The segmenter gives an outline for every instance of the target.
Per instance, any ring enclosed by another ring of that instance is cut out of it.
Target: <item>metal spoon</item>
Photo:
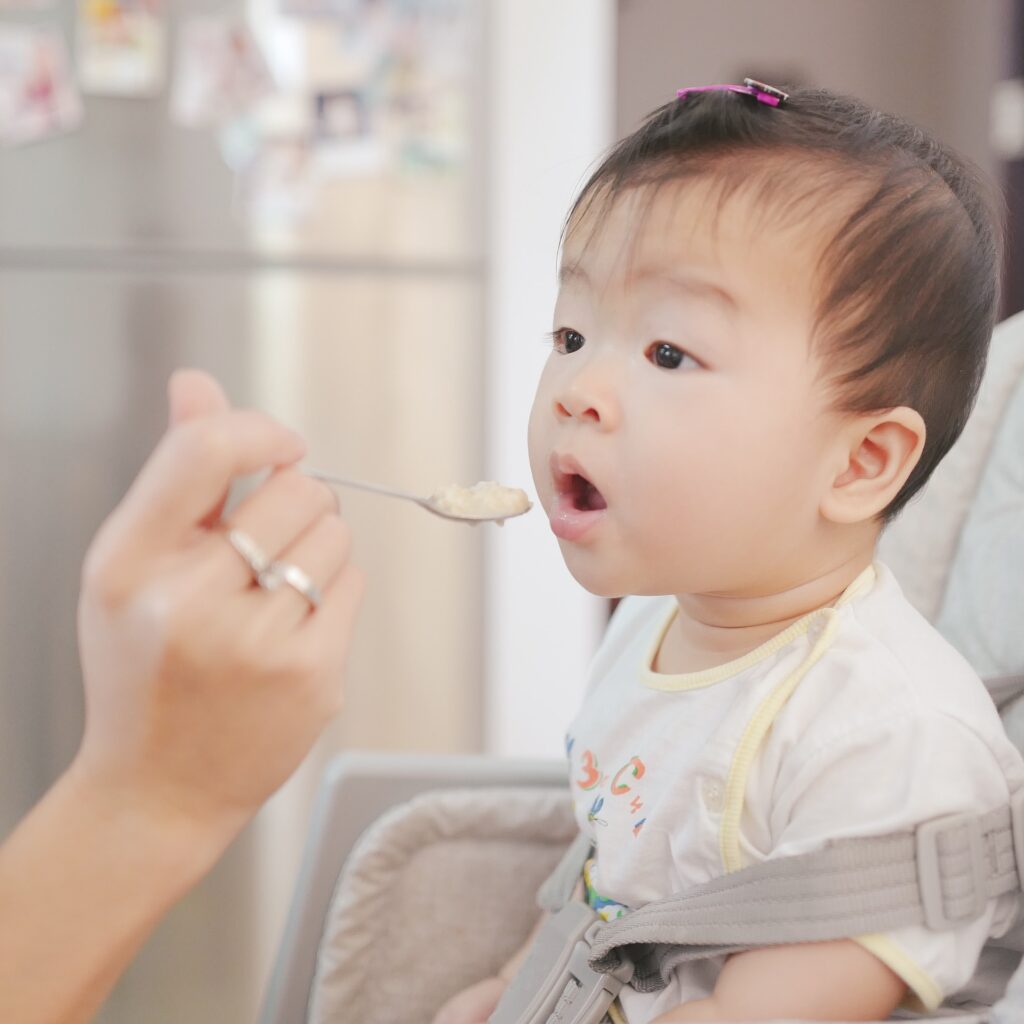
[[[526,508],[515,512],[496,515],[482,516],[454,513],[443,508],[432,497],[425,497],[371,483],[344,478],[308,467],[303,467],[302,471],[312,477],[334,486],[350,487],[411,501],[436,515],[445,518],[473,524],[494,521],[502,525],[506,519],[513,518],[523,514],[531,508],[532,504],[528,502]]]

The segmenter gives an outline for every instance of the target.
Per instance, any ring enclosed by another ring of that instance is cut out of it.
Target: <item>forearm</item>
[[[887,1018],[905,993],[905,983],[856,941],[839,941],[772,947],[739,954],[728,959],[719,975],[714,993],[708,998],[688,1002],[659,1017],[653,1024],[690,1021],[719,1022],[749,1022],[781,1019],[808,1020],[874,1021]]]
[[[72,770],[61,778],[0,848],[0,1020],[29,1024],[74,1024],[92,1019],[120,975],[163,914],[210,868],[232,836],[232,829],[199,835],[194,827],[117,792],[95,786]]]

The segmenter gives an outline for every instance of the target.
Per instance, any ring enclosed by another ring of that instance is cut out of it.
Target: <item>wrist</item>
[[[76,809],[76,815],[87,820],[111,835],[120,837],[138,859],[144,859],[153,869],[164,872],[166,881],[182,890],[187,889],[209,871],[248,819],[245,815],[223,816],[216,819],[201,820],[180,810],[173,801],[146,784],[112,777],[85,764],[81,758],[76,758],[55,786],[54,791]]]

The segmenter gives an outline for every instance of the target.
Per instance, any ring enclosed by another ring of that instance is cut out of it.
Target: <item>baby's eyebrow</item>
[[[711,299],[731,314],[739,310],[739,303],[731,293],[715,282],[701,276],[680,271],[652,270],[642,271],[630,277],[630,281],[649,279],[664,281],[677,288],[694,296]]]
[[[626,283],[633,283],[646,279],[663,281],[691,295],[710,299],[720,305],[729,313],[736,313],[739,308],[739,303],[731,293],[716,283],[701,276],[680,271],[674,272],[661,269],[649,269],[636,272],[629,275]],[[559,285],[563,287],[570,282],[580,282],[589,287],[590,280],[585,270],[580,263],[562,263],[559,269]]]

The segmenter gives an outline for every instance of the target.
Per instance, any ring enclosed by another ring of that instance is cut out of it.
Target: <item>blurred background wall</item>
[[[308,435],[313,464],[425,493],[443,483],[495,479],[530,489],[524,429],[555,295],[556,249],[564,212],[600,152],[679,87],[752,77],[817,84],[852,93],[922,122],[1012,187],[1022,167],[1013,147],[1014,92],[1005,79],[1023,72],[1018,0],[564,0],[556,5],[537,0],[176,0],[163,5],[167,65],[155,85],[134,96],[86,89],[77,121],[51,136],[0,151],[0,831],[7,831],[72,758],[83,721],[73,622],[79,567],[90,536],[124,490],[163,427],[165,378],[176,365],[201,365],[221,377],[235,402],[264,408]],[[545,520],[537,513],[504,528],[471,529],[432,519],[417,509],[354,492],[343,501],[370,584],[351,663],[346,714],[204,883],[172,914],[125,977],[100,1020],[106,1024],[252,1020],[284,918],[317,778],[329,755],[350,747],[556,756],[608,609],[568,578]],[[245,26],[267,60],[272,88],[210,119],[177,96],[182,42],[203,16],[232,19]],[[84,72],[79,6],[69,1],[22,14],[5,2],[0,17],[0,67],[24,57],[16,32],[38,25],[68,41],[68,76]],[[392,14],[423,14],[419,27],[391,34],[383,63],[372,41]],[[1011,144],[992,146],[992,95],[1002,94]]]
[[[718,81],[741,81],[744,76],[819,86],[856,95],[867,102],[911,118],[980,163],[990,174],[1000,170],[991,151],[989,110],[994,84],[1005,75],[1009,55],[1010,0],[853,0],[818,4],[811,0],[775,0],[769,5],[750,0],[709,3],[668,0],[619,0],[617,58],[617,131],[626,133],[646,111],[673,95],[675,88]]]
[[[616,133],[631,131],[645,113],[669,98],[678,87],[754,77],[768,82],[789,81],[853,94],[874,105],[910,117],[967,156],[1008,191],[1011,226],[1004,315],[1024,308],[1024,93],[1024,5],[1018,0],[837,0],[825,3],[803,0],[705,2],[701,0],[618,0],[616,63]]]

